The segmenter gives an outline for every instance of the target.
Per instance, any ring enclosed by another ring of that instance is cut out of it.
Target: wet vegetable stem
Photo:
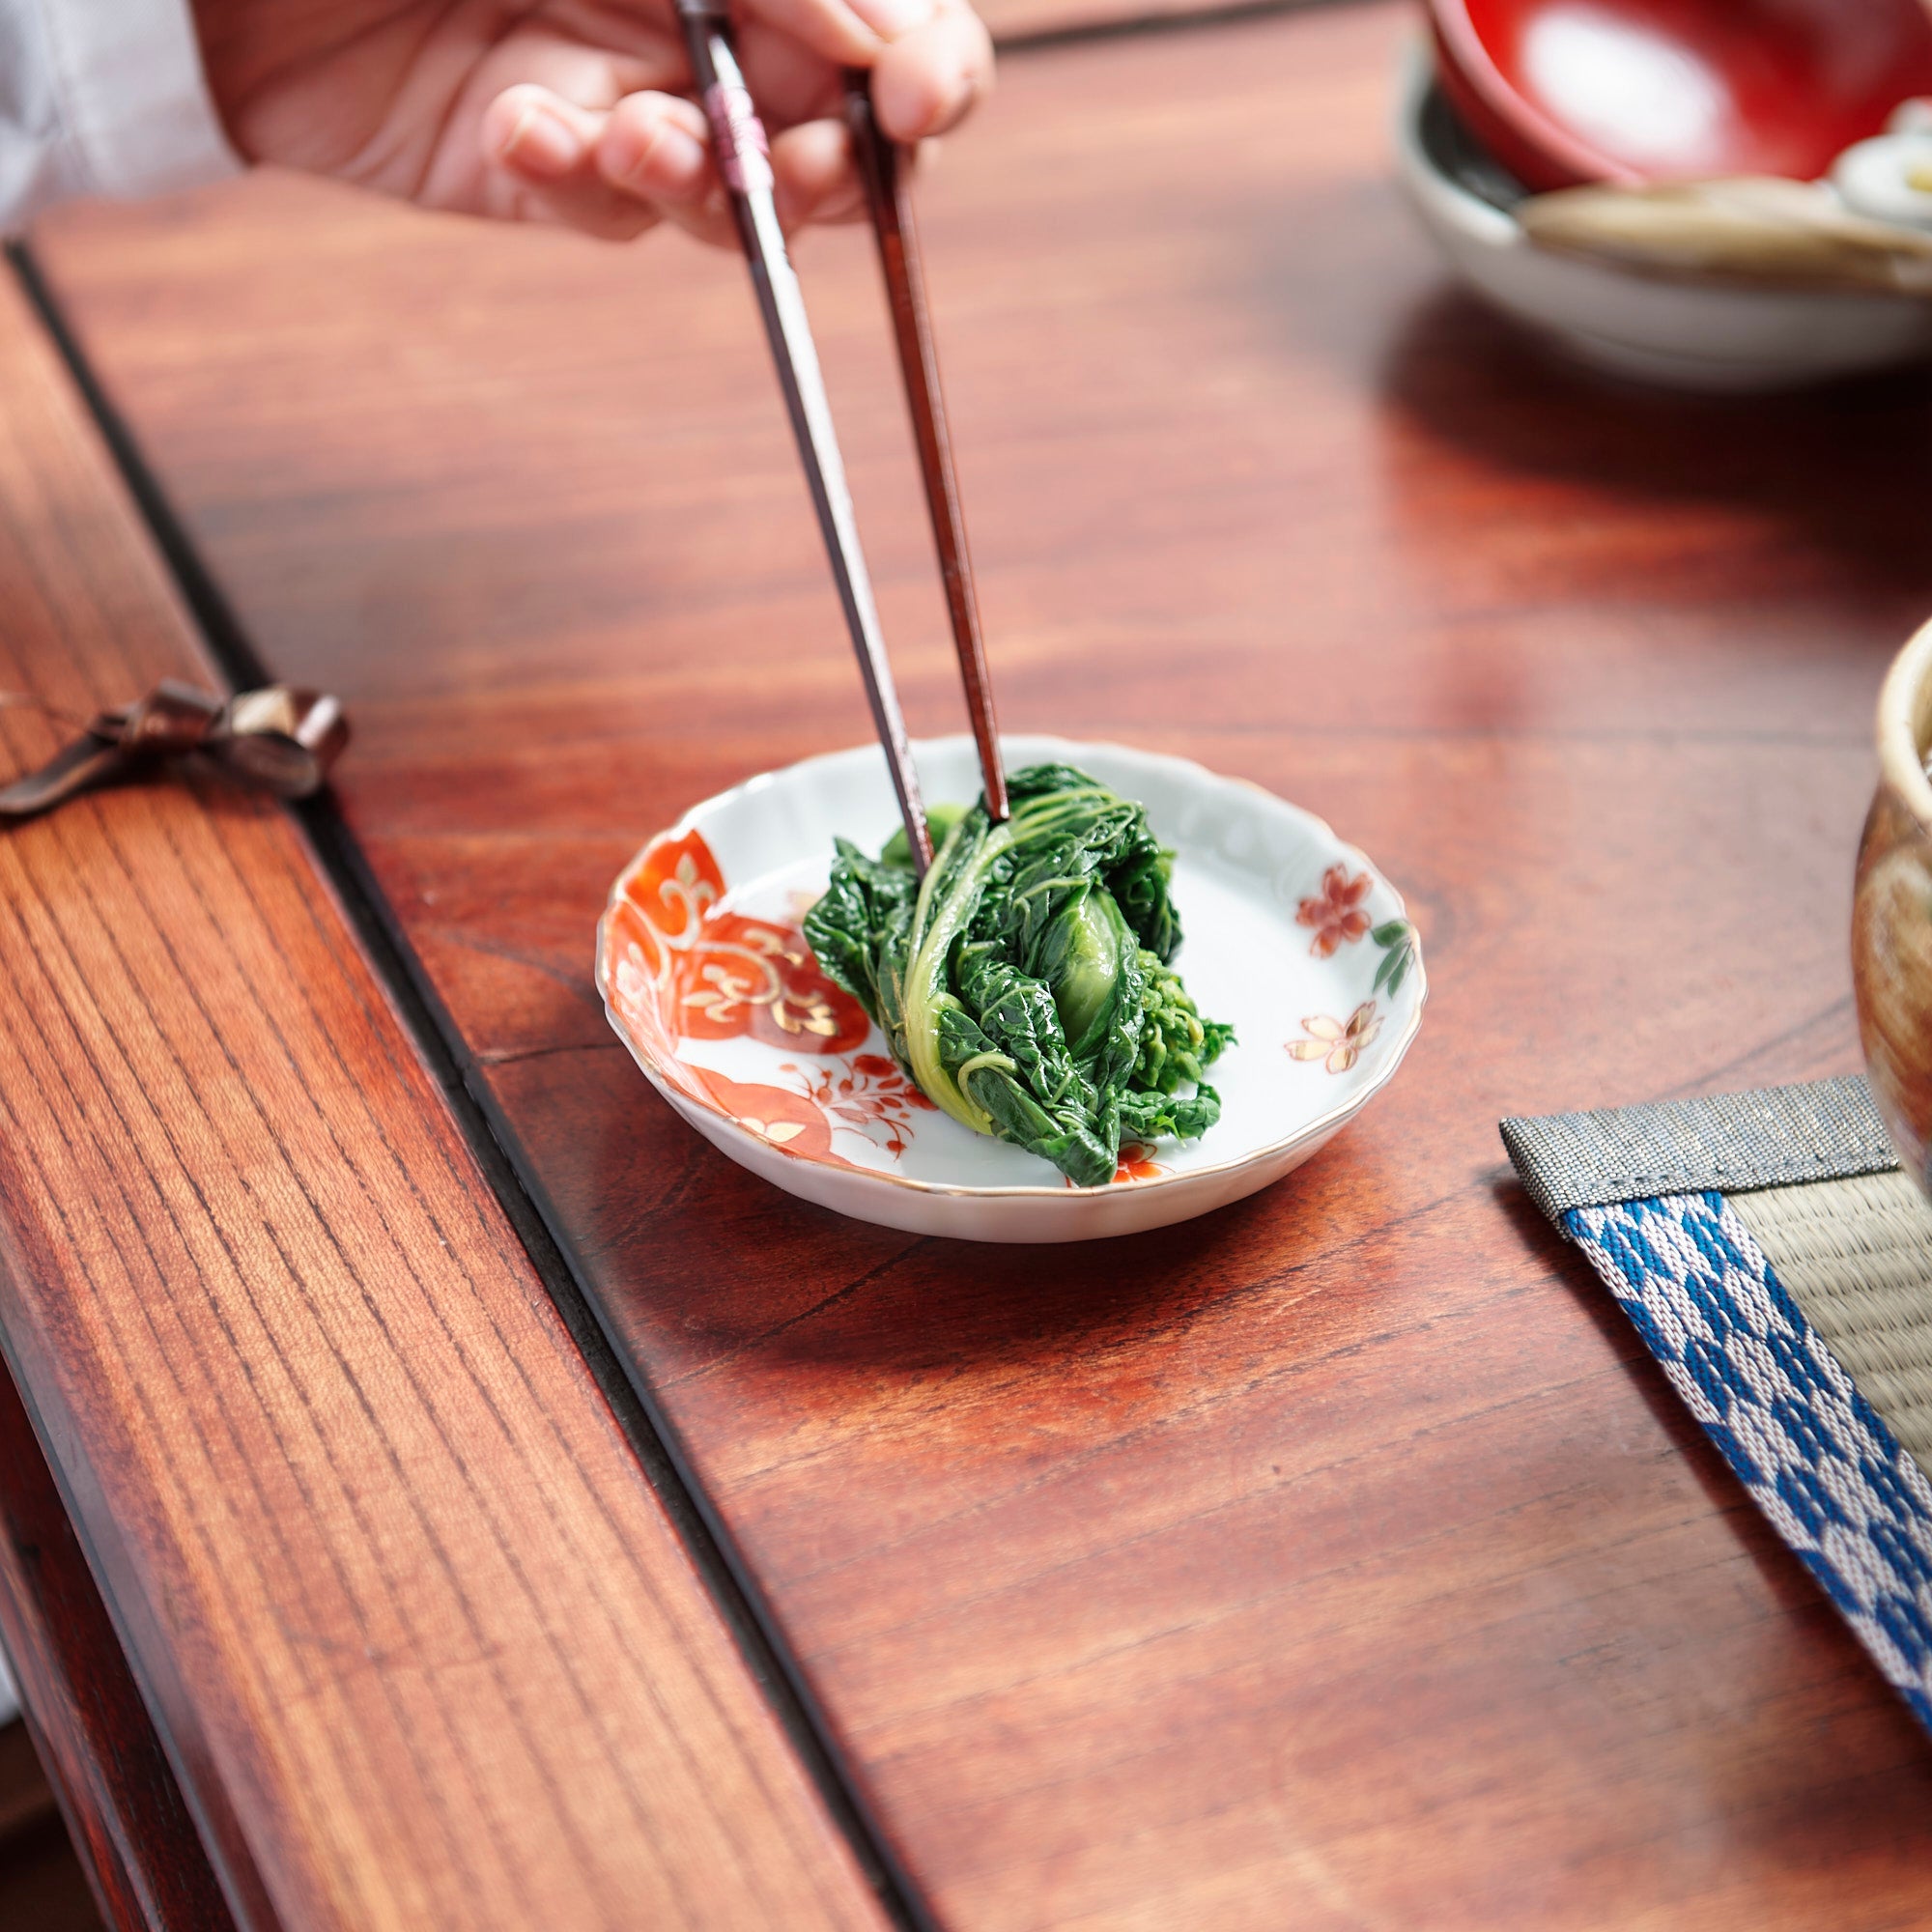
[[[825,972],[860,999],[923,1094],[970,1129],[1030,1148],[1082,1186],[1111,1181],[1123,1146],[1202,1133],[1219,1118],[1219,1097],[1201,1075],[1232,1039],[1232,1029],[1201,1017],[1170,965],[1182,937],[1169,892],[1172,858],[1151,837],[1144,810],[1069,766],[1038,765],[1010,779],[1011,817],[995,824],[981,804],[932,814],[944,840],[923,882],[914,880],[900,838],[874,861],[841,839],[829,889],[806,920],[806,932]]]

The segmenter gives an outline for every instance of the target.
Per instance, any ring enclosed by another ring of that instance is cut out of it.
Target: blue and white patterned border
[[[1563,1224],[1611,1288],[1677,1391],[1778,1532],[1804,1561],[1895,1688],[1932,1729],[1932,1487],[1782,1287],[1750,1232],[1716,1192],[1570,1209]]]

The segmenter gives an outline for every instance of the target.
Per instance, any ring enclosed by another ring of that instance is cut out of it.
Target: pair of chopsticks
[[[860,541],[816,351],[776,211],[766,137],[735,57],[723,0],[676,0],[695,79],[729,198],[845,616],[916,864],[923,874],[934,857],[931,839]],[[1004,820],[1009,809],[988,672],[947,426],[904,158],[875,123],[867,75],[852,71],[846,78],[846,118],[876,237],[964,686],[991,816]]]

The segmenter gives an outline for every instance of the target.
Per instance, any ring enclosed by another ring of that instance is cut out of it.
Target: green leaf
[[[1082,1186],[1111,1181],[1122,1143],[1199,1135],[1217,1121],[1220,1102],[1202,1075],[1233,1038],[1232,1028],[1202,1017],[1171,966],[1182,929],[1168,892],[1173,859],[1153,838],[1143,809],[1072,767],[1043,764],[1009,777],[1010,818],[995,825],[980,801],[956,820],[923,888],[891,845],[877,862],[841,839],[827,893],[807,918],[806,934],[826,974],[860,997],[926,1097],[972,1129],[1029,1148]]]

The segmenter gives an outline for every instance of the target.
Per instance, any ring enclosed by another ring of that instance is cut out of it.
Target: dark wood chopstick
[[[800,290],[776,212],[767,142],[735,57],[723,0],[676,0],[698,99],[708,120],[718,167],[724,181],[847,623],[917,867],[923,874],[932,861],[932,845],[902,716],[894,685],[819,364]]]
[[[869,75],[854,69],[846,73],[846,120],[875,235],[919,454],[954,640],[990,815],[998,821],[1009,816],[1009,803],[990,678],[948,425],[912,202],[909,159],[880,128],[871,101]]]

